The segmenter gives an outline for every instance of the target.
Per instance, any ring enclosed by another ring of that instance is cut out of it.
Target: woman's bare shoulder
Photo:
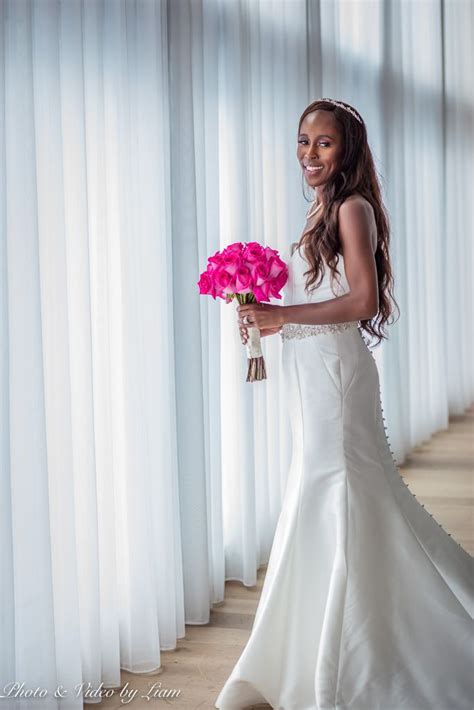
[[[346,198],[342,204],[354,202],[364,205],[367,208],[373,213],[373,209],[372,205],[369,200],[359,193],[354,193],[350,195],[350,196]]]
[[[368,199],[358,193],[354,193],[345,199],[339,209],[345,204],[356,204],[362,207],[367,216],[367,219],[370,225],[371,237],[373,251],[376,252],[378,240],[377,237],[377,229],[374,210],[372,205]]]

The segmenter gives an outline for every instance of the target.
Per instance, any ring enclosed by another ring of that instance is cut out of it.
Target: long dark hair
[[[360,321],[360,327],[370,335],[377,338],[376,346],[386,337],[385,324],[394,322],[390,318],[395,308],[400,313],[397,303],[393,295],[394,280],[391,267],[389,250],[390,238],[390,221],[381,197],[381,190],[372,154],[368,143],[366,127],[364,121],[359,122],[350,112],[341,107],[324,100],[316,100],[306,107],[300,118],[298,128],[299,136],[302,121],[307,114],[321,108],[332,112],[342,131],[344,153],[339,171],[322,186],[323,206],[315,228],[304,230],[297,247],[305,246],[305,256],[311,267],[304,275],[310,274],[306,284],[306,291],[315,283],[314,289],[321,283],[324,272],[324,260],[329,266],[332,280],[339,272],[337,268],[341,246],[338,234],[338,211],[341,204],[352,194],[358,193],[368,200],[373,207],[377,229],[377,245],[375,256],[378,280],[379,304],[379,311],[373,319]],[[358,115],[361,115],[349,104],[340,101]]]

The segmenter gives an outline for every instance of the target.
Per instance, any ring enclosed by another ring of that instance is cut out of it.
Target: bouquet
[[[242,243],[238,242],[229,245],[221,251],[216,251],[214,255],[208,258],[207,270],[202,273],[197,283],[201,295],[210,295],[215,299],[219,297],[230,303],[235,297],[239,304],[268,301],[272,297],[281,299],[280,291],[288,280],[288,268],[275,249],[264,247],[256,242]],[[266,370],[261,345],[260,330],[256,327],[248,327],[248,341],[246,345],[248,360],[247,382],[266,379]]]

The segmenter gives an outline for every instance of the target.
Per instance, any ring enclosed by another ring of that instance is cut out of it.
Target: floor
[[[186,638],[178,640],[176,651],[161,652],[161,670],[151,674],[131,674],[122,670],[122,687],[135,694],[128,702],[120,698],[120,688],[114,690],[114,695],[93,707],[110,710],[127,707],[133,710],[148,710],[172,707],[178,710],[214,710],[214,702],[248,638],[263,583],[266,568],[261,568],[258,573],[256,587],[244,587],[240,582],[230,581],[226,583],[225,601],[212,607],[210,624],[202,626],[186,625]],[[448,430],[437,433],[427,442],[413,451],[400,471],[412,491],[438,521],[470,554],[474,556],[474,405],[465,415],[451,418]],[[180,691],[179,696],[164,697],[165,691]],[[86,703],[85,708],[91,710],[91,705]],[[261,705],[262,710],[271,706]]]

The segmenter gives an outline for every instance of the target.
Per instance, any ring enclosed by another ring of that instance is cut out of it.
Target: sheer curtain
[[[225,578],[255,584],[257,567],[267,560],[283,494],[291,444],[281,377],[279,337],[263,340],[269,380],[245,383],[246,359],[236,326],[235,307],[198,295],[197,281],[209,255],[229,242],[255,239],[282,250],[300,235],[307,206],[295,154],[298,118],[315,97],[328,96],[352,102],[366,120],[392,223],[392,254],[401,319],[389,329],[390,340],[375,350],[392,446],[400,463],[410,449],[447,424],[449,413],[461,413],[473,399],[472,200],[473,101],[467,68],[472,65],[473,5],[469,2],[313,2],[309,0],[49,1],[2,1],[0,11],[0,687],[14,680],[51,690],[42,707],[81,707],[76,685],[118,687],[121,667],[138,673],[158,668],[161,650],[174,648],[189,624],[208,623],[210,606],[223,599]],[[69,689],[68,703],[51,696],[58,683]],[[29,701],[11,700],[12,707],[25,708]]]
[[[160,664],[160,649],[171,649],[184,634],[183,547],[179,498],[178,458],[171,221],[167,7],[158,3],[5,2],[0,5],[2,30],[0,199],[1,203],[1,472],[1,687],[16,679],[28,688],[46,688],[49,693],[40,706],[81,708],[82,698],[74,695],[77,684],[115,686],[120,684],[120,667],[136,672],[156,669]],[[57,701],[53,696],[59,683],[68,690],[68,701]],[[192,621],[195,614],[192,604],[186,611]],[[209,591],[201,602],[208,609]],[[19,708],[32,702],[17,700]]]

